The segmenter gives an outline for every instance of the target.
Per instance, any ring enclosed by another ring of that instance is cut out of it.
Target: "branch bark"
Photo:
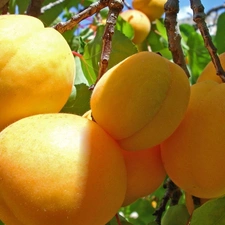
[[[31,16],[38,17],[40,16],[41,12],[41,8],[44,1],[45,0],[31,0],[29,6],[28,6],[26,14]]]
[[[154,213],[153,215],[157,216],[156,217],[155,222],[159,225],[161,225],[161,222],[162,216],[166,208],[167,203],[171,200],[171,204],[169,205],[176,205],[178,202],[182,193],[181,193],[180,189],[176,186],[170,178],[169,177],[166,181],[165,185],[164,183],[164,189],[165,187],[166,191],[163,198],[161,203],[159,207]]]
[[[68,30],[72,30],[78,23],[87,18],[98,12],[102,9],[108,6],[110,0],[101,0],[97,2],[92,4],[88,7],[79,13],[74,16],[69,20],[65,22],[61,22],[55,25],[54,28],[61,33],[63,33]]]
[[[186,65],[185,59],[181,45],[181,37],[179,33],[179,29],[177,27],[177,14],[179,11],[179,1],[177,0],[168,0],[164,6],[165,12],[165,19],[164,23],[166,28],[168,38],[169,46],[169,50],[171,51],[173,59],[173,61],[181,67],[185,72],[188,77],[190,77],[190,75]]]
[[[202,36],[206,47],[211,57],[211,59],[213,63],[216,70],[216,74],[220,76],[223,81],[224,83],[225,81],[225,73],[220,62],[220,60],[217,54],[217,50],[212,41],[212,39],[209,33],[209,32],[205,19],[206,16],[204,12],[204,7],[201,2],[200,0],[190,0],[192,11],[193,9],[193,19],[201,33]]]
[[[123,1],[121,0],[111,0],[109,4],[109,10],[108,17],[106,23],[105,30],[103,35],[103,39],[102,48],[101,57],[98,75],[97,79],[95,83],[95,85],[98,81],[103,75],[107,70],[112,46],[112,39],[114,32],[117,19],[120,12],[122,11],[123,7]]]

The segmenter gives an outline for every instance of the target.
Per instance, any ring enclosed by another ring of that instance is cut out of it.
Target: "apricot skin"
[[[177,185],[185,191],[194,196],[201,198],[214,198],[219,197],[225,194],[225,181],[224,177],[225,171],[224,157],[225,153],[225,138],[225,122],[224,118],[225,112],[224,98],[225,94],[225,83],[220,84],[214,81],[204,81],[194,84],[191,88],[191,96],[188,108],[184,118],[176,130],[168,139],[161,143],[161,152],[163,164],[168,175],[173,181]]]
[[[222,83],[222,79],[216,74],[216,70],[211,60],[206,66],[202,72],[199,76],[197,80],[197,83],[203,81],[207,80],[211,80],[215,81],[219,83]],[[219,55],[219,58],[222,66],[225,70],[225,53],[223,53]]]
[[[2,43],[0,53],[0,131],[10,124],[22,118],[32,115],[43,113],[55,113],[60,111],[69,97],[74,83],[75,75],[75,62],[69,46],[61,34],[52,28],[45,28],[42,22],[38,19],[34,17],[26,15],[9,15],[0,15],[0,39]]]
[[[163,17],[162,16],[164,12],[164,5],[166,2],[166,0],[133,0],[132,3],[133,8],[143,12],[149,19],[152,22],[161,17]]]
[[[138,150],[150,148],[159,144],[169,136],[176,129],[183,117],[188,104],[190,92],[189,82],[184,72],[180,67],[159,55],[152,52],[140,52],[127,58],[106,72],[95,87],[91,97],[91,106],[92,114],[96,122],[119,143],[122,148],[126,150]]]
[[[158,145],[154,147],[146,150],[138,151],[127,151],[123,150],[122,152],[124,157],[127,173],[127,188],[124,201],[122,206],[127,206],[135,201],[140,198],[152,194],[163,182],[166,176],[166,173],[162,163],[160,152],[160,146]]]
[[[125,196],[127,181],[126,170],[124,161],[121,151],[116,142],[95,123],[87,119],[71,114],[41,114],[22,119],[10,125],[0,133],[0,217],[2,221],[8,225],[75,225],[104,225],[117,213],[123,202]]]
[[[132,40],[135,44],[139,44],[143,42],[145,40],[149,33],[151,29],[151,24],[148,18],[145,14],[140,11],[133,9],[128,10],[124,11],[119,15],[132,26],[134,31],[134,36]]]

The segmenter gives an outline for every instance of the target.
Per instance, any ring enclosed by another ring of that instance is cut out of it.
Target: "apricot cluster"
[[[224,99],[225,91],[225,85],[217,74],[211,61],[202,72],[197,81],[197,83],[191,86],[191,94],[188,108],[182,121],[170,137],[161,143],[161,154],[165,170],[171,179],[182,189],[189,194],[204,199],[208,199],[220,197],[225,194],[225,182],[224,177],[225,169],[224,165],[225,145],[225,141],[224,137],[225,133],[225,121],[224,117],[225,111]],[[224,53],[219,56],[222,65],[224,65]]]

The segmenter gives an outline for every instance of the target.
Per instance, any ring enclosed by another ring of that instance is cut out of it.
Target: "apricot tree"
[[[207,23],[207,18],[225,8],[223,4],[205,13],[204,6],[200,0],[190,0],[190,7],[193,12],[192,18],[195,23],[178,23],[179,0],[159,1],[164,3],[157,16],[152,17],[146,11],[156,1],[150,0],[136,0],[132,7],[125,0],[90,0],[86,1],[80,0],[2,0],[0,4],[0,11],[1,15],[12,14],[26,14],[40,19],[46,27],[52,27],[61,34],[67,42],[73,54],[76,65],[76,76],[71,94],[60,113],[74,114],[85,117],[102,126],[117,141],[121,148],[126,147],[122,152],[129,173],[127,182],[129,186],[125,200],[122,205],[122,196],[120,195],[121,206],[115,216],[106,225],[165,225],[169,224],[178,225],[197,225],[201,224],[212,225],[221,225],[225,223],[225,210],[224,165],[225,105],[223,101],[223,93],[225,77],[224,67],[224,54],[225,50],[224,35],[225,13],[216,14],[214,27],[217,31],[209,33],[210,29]],[[129,21],[120,16],[121,12],[132,9],[139,10],[146,14],[148,18],[153,18],[148,28],[143,28],[149,32],[139,44],[134,41],[135,29]],[[134,130],[131,136],[137,136],[145,130],[145,139],[141,139],[141,143],[132,141],[124,144],[121,136],[130,124],[126,124],[127,118],[133,123],[145,121],[144,125]],[[174,81],[158,82],[166,78],[165,74],[178,80],[180,75],[190,83],[177,82],[173,96],[177,96],[176,100],[170,98],[170,103],[175,111],[169,111],[164,105],[168,105],[169,87],[174,86]],[[119,118],[121,110],[125,110],[125,105],[129,98],[133,101],[136,97],[140,104],[128,110],[133,110],[131,114],[123,111],[124,121]],[[158,58],[150,59],[142,58],[141,61],[130,60],[138,54],[149,54],[156,54]],[[87,210],[95,209],[94,201],[96,196],[102,201],[105,199],[96,190],[91,195],[91,206]],[[128,65],[125,69],[116,70],[118,77],[108,79],[108,74],[115,74],[115,69],[129,60]],[[153,124],[157,117],[151,110],[157,108],[161,123]],[[147,70],[151,66],[151,71],[155,77],[141,77]],[[116,134],[106,129],[110,125],[115,126],[118,122]],[[1,154],[9,168],[15,171],[11,164],[10,157],[5,158]],[[103,87],[101,98],[95,98],[97,90]],[[113,174],[122,174],[110,167],[110,175],[116,180]],[[63,64],[65,59],[57,54],[58,64]],[[5,99],[1,91],[2,78],[0,73],[0,99]],[[130,74],[135,71],[137,77],[131,82]],[[8,170],[0,167],[0,174],[5,175]],[[1,62],[5,62],[7,51],[1,57]],[[152,137],[154,145],[146,146],[145,143],[150,142]],[[151,97],[156,103],[150,108],[150,101]],[[166,68],[170,63],[172,68],[169,74]],[[36,29],[20,24],[23,29]],[[81,216],[86,216],[85,221],[89,221],[88,216],[83,211]],[[26,131],[22,135],[23,139],[30,133]],[[104,177],[111,186],[111,181],[108,176]],[[116,193],[113,188],[108,187],[112,194]],[[147,157],[151,157],[149,161],[151,165],[147,164]],[[1,192],[3,197],[8,188]],[[110,196],[110,201],[118,196]],[[160,77],[158,72],[165,70]],[[117,99],[123,98],[119,105]],[[173,131],[168,132],[170,124]],[[149,59],[154,65],[147,64]],[[96,133],[97,142],[101,141]],[[152,128],[152,133],[148,133],[148,129]],[[18,221],[13,216],[11,221]],[[48,35],[51,44],[52,36]],[[16,166],[17,158],[13,157]],[[5,42],[1,42],[2,50]],[[133,113],[136,117],[128,117]],[[139,147],[144,148],[133,152]],[[92,179],[90,185],[95,185]],[[59,183],[64,185],[61,178]],[[130,83],[137,84],[130,87]],[[0,206],[0,220],[2,214]],[[106,161],[110,162],[109,155]],[[111,95],[115,91],[117,95]],[[176,126],[172,124],[176,120]],[[189,91],[191,96],[189,102]],[[154,83],[150,80],[154,78]],[[159,142],[154,142],[158,138]],[[122,164],[118,165],[123,168]]]

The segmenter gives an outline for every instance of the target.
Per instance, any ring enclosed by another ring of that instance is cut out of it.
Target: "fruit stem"
[[[119,219],[119,214],[118,213],[115,215],[116,219],[118,225],[121,225],[120,218]]]

